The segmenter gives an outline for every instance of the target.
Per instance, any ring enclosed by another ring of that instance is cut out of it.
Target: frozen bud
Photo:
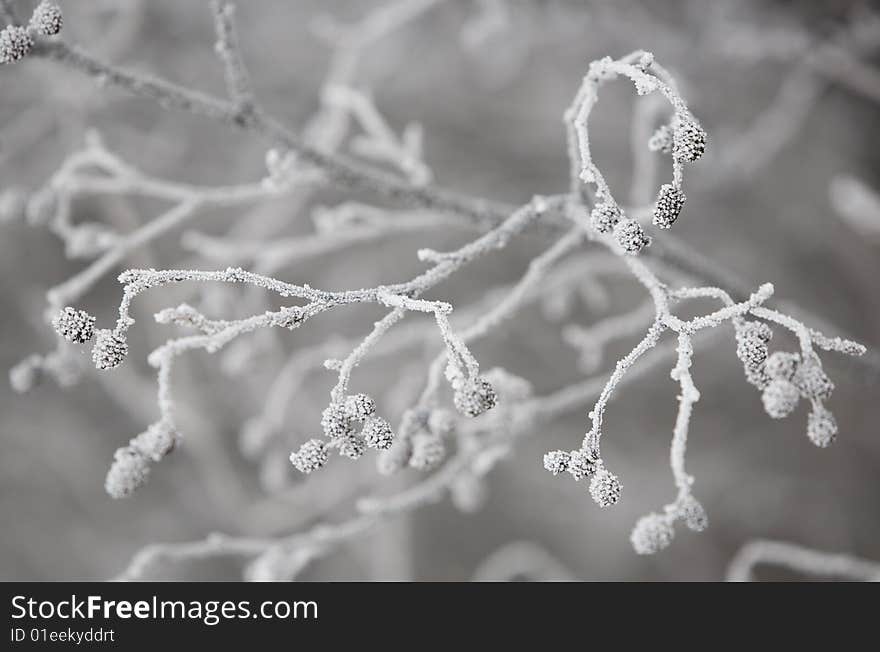
[[[130,447],[140,453],[148,459],[157,462],[161,460],[175,448],[178,438],[177,434],[169,424],[163,422],[159,422],[150,425],[147,430],[133,438],[130,443]]]
[[[18,61],[25,57],[30,51],[34,44],[33,37],[26,28],[18,26],[9,25],[0,32],[0,63],[6,64]]]
[[[446,456],[446,450],[442,440],[438,437],[428,434],[422,433],[412,437],[412,452],[409,461],[409,465],[414,468],[424,471],[431,470],[440,464]]]
[[[99,329],[96,334],[96,341],[92,351],[92,358],[96,368],[100,370],[105,370],[112,369],[120,365],[124,360],[128,352],[128,346],[124,335],[119,335],[108,329]]]
[[[616,504],[620,498],[622,486],[617,476],[602,467],[593,475],[589,489],[592,499],[601,507],[607,507]]]
[[[753,369],[746,366],[745,370],[745,374],[747,382],[762,390],[768,385],[771,379],[767,374],[763,364]]]
[[[362,437],[356,436],[350,436],[345,438],[340,442],[339,449],[340,455],[347,457],[350,459],[355,460],[359,459],[364,453],[366,449],[366,445]]]
[[[651,513],[639,519],[636,523],[630,535],[630,541],[636,553],[640,555],[649,555],[654,554],[668,547],[674,538],[674,529],[669,518],[656,513]]]
[[[614,236],[617,242],[625,252],[631,255],[635,255],[650,244],[650,239],[645,233],[641,225],[635,220],[628,218],[624,218],[614,227]]]
[[[9,188],[0,193],[0,223],[19,223],[24,221],[26,216],[27,196],[26,192],[17,188]]]
[[[42,358],[38,355],[30,355],[10,369],[9,374],[10,385],[15,392],[20,393],[24,393],[29,391],[35,387],[42,379],[43,375]]]
[[[94,334],[95,317],[84,311],[75,309],[71,307],[65,307],[52,319],[52,325],[55,331],[66,340],[73,343],[84,344],[91,340]]]
[[[772,329],[766,323],[759,321],[750,321],[744,323],[743,327],[737,330],[736,337],[738,341],[742,339],[756,339],[768,343],[772,339],[773,333]]]
[[[763,366],[768,357],[769,351],[767,344],[758,338],[751,337],[740,339],[737,343],[737,347],[736,354],[743,364],[744,368],[749,371],[756,371]]]
[[[300,473],[308,474],[324,466],[328,460],[328,455],[325,443],[321,439],[313,438],[302,444],[298,450],[290,455],[290,461]]]
[[[394,441],[394,435],[391,425],[384,419],[380,417],[372,416],[365,421],[361,435],[368,447],[383,450],[389,449]]]
[[[117,499],[129,496],[147,482],[150,470],[148,459],[138,451],[130,447],[118,448],[114,455],[114,460],[105,479],[105,490],[112,498]]]
[[[61,30],[63,23],[61,8],[54,2],[42,1],[35,9],[29,22],[29,28],[38,33],[45,36],[50,36],[58,34]]]
[[[322,413],[321,425],[326,436],[330,439],[340,438],[350,436],[353,432],[353,427],[347,413],[344,405],[337,403],[331,403]]]
[[[766,412],[771,418],[778,419],[786,417],[793,412],[796,407],[800,397],[797,388],[789,381],[782,379],[774,379],[767,385],[762,394],[762,401]]]
[[[431,410],[428,416],[427,422],[427,426],[430,432],[438,436],[446,436],[454,430],[456,422],[456,416],[449,410],[440,408]]]
[[[26,221],[32,226],[44,226],[50,223],[54,218],[56,214],[58,205],[58,197],[56,192],[51,188],[45,187],[32,194],[28,201],[26,208]]]
[[[798,368],[793,378],[793,382],[804,398],[824,400],[829,398],[833,391],[834,387],[833,383],[818,363],[812,362],[806,362]]]
[[[701,503],[691,496],[687,496],[679,505],[678,509],[680,518],[684,521],[686,526],[693,531],[697,532],[701,532],[707,529],[709,523],[707,514]]]
[[[286,328],[289,330],[295,330],[301,326],[306,320],[307,316],[305,311],[300,306],[291,306],[280,309],[277,314],[274,320],[274,324],[282,328]]]
[[[808,417],[807,431],[807,435],[811,442],[821,448],[827,447],[835,441],[838,430],[836,419],[830,411],[819,405],[814,405]]]
[[[568,471],[577,482],[586,477],[591,477],[596,473],[598,466],[598,461],[591,453],[581,450],[573,450],[569,455]]]
[[[650,138],[648,142],[648,147],[650,151],[661,152],[670,155],[673,151],[673,132],[669,125],[664,124],[659,127]]]
[[[660,189],[653,212],[653,224],[662,229],[670,228],[677,219],[684,205],[686,198],[681,189],[671,184],[663,184]]]
[[[676,159],[691,162],[698,160],[705,152],[707,141],[707,133],[697,121],[691,116],[681,116],[676,121],[674,132],[673,154]]]
[[[455,407],[464,415],[470,417],[475,417],[493,408],[497,401],[497,395],[491,383],[483,377],[465,379],[456,390],[453,398]]]
[[[570,454],[561,450],[555,450],[544,454],[543,463],[545,469],[553,474],[554,476],[566,471],[568,467],[570,459]]]
[[[590,223],[593,229],[601,233],[610,233],[620,221],[622,217],[621,211],[617,205],[611,201],[606,201],[596,205],[592,210],[590,216]]]
[[[388,449],[381,451],[377,458],[377,469],[380,474],[385,476],[392,475],[407,466],[411,455],[412,447],[410,439],[396,438]]]
[[[770,355],[766,362],[765,369],[768,376],[772,379],[777,379],[792,380],[800,364],[800,354],[791,352],[778,351]]]
[[[375,401],[368,395],[361,393],[347,397],[344,405],[346,414],[349,419],[359,421],[363,421],[374,414],[376,410]]]

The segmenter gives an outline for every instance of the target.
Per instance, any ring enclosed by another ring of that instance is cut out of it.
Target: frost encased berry
[[[376,410],[376,405],[374,400],[369,396],[360,392],[359,394],[348,396],[345,401],[345,413],[350,420],[363,421],[374,414]]]
[[[344,405],[337,403],[332,403],[322,412],[321,426],[327,438],[334,439],[350,436],[354,431],[352,424]]]
[[[570,459],[569,453],[560,450],[546,452],[543,458],[543,464],[544,468],[555,476],[567,470]]]
[[[590,216],[590,223],[593,228],[600,233],[610,233],[623,217],[620,208],[612,202],[607,201],[597,204],[592,210]]]
[[[668,547],[674,538],[675,532],[669,518],[656,513],[651,513],[639,519],[636,523],[630,535],[630,541],[636,553],[640,555],[649,555],[654,554]]]
[[[298,450],[290,455],[290,461],[301,473],[308,474],[324,466],[328,460],[328,452],[325,444],[321,439],[314,438],[304,442]]]
[[[365,421],[361,434],[365,442],[368,447],[383,450],[390,448],[394,440],[394,434],[391,425],[384,419],[380,417],[372,416]]]
[[[693,162],[702,157],[705,152],[707,141],[707,133],[695,119],[689,116],[685,116],[676,120],[674,131],[672,154],[675,158],[688,162]]]
[[[94,334],[95,317],[84,311],[69,307],[65,307],[52,319],[52,325],[55,331],[66,340],[73,343],[82,344],[89,342],[92,338]]]
[[[635,255],[650,244],[650,239],[645,233],[641,225],[635,220],[628,218],[624,218],[614,227],[614,237],[624,252],[631,255]]]
[[[158,462],[171,452],[175,447],[177,443],[178,437],[177,433],[166,423],[159,422],[150,425],[147,430],[133,438],[130,443],[130,447],[137,451],[150,460],[154,462]]]
[[[590,477],[594,475],[598,467],[599,461],[590,452],[582,450],[572,450],[569,455],[569,461],[567,469],[574,479],[578,481],[586,477]]]
[[[124,360],[128,352],[128,347],[126,339],[123,335],[119,335],[108,329],[99,329],[96,334],[96,341],[92,350],[92,358],[96,368],[100,370],[105,370],[112,369],[120,365]]]
[[[800,365],[801,359],[799,353],[781,351],[777,351],[770,355],[766,362],[765,366],[767,375],[772,379],[781,379],[791,381]]]
[[[799,366],[793,377],[792,381],[802,396],[809,399],[824,400],[828,399],[832,394],[834,387],[833,383],[818,363],[812,362],[806,362]]]
[[[671,184],[663,184],[660,189],[653,212],[653,224],[662,229],[670,228],[677,219],[686,201],[686,197],[681,189]]]
[[[786,417],[793,412],[797,405],[800,398],[798,390],[791,382],[783,379],[772,379],[762,393],[762,401],[766,412],[771,418],[778,419]]]
[[[34,41],[30,32],[26,28],[19,26],[9,25],[0,32],[0,64],[12,63],[20,60],[28,54],[34,45]]]
[[[127,497],[147,482],[150,470],[149,461],[144,455],[130,447],[124,447],[117,450],[114,455],[114,460],[105,479],[105,490],[112,498],[117,499]]]
[[[350,436],[343,439],[339,445],[339,454],[350,459],[355,460],[359,459],[366,452],[366,445],[362,437],[356,436]]]
[[[815,405],[810,413],[808,417],[807,430],[807,435],[812,443],[821,448],[829,447],[835,440],[838,432],[838,428],[836,420],[833,414],[825,408],[819,405]]]
[[[465,379],[460,386],[455,390],[453,399],[455,407],[464,415],[470,417],[476,417],[493,408],[497,401],[497,395],[491,383],[483,377]]]
[[[29,28],[44,36],[52,36],[57,34],[61,31],[63,24],[63,18],[61,9],[56,3],[43,1],[35,9],[29,22]]]
[[[621,496],[622,486],[616,475],[603,468],[597,471],[592,478],[589,489],[592,499],[601,507],[605,507],[612,506],[618,502]]]
[[[679,505],[678,510],[679,517],[684,521],[686,526],[693,531],[698,532],[704,531],[708,526],[709,522],[707,513],[701,503],[691,496],[687,496]]]

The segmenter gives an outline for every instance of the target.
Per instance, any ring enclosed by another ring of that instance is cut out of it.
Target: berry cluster
[[[17,62],[29,54],[34,45],[35,36],[52,36],[58,34],[62,27],[63,21],[61,9],[57,4],[44,0],[34,10],[27,26],[7,25],[0,33],[0,64],[5,64]]]
[[[622,486],[617,476],[605,469],[602,460],[589,451],[580,449],[567,452],[560,450],[551,451],[545,454],[543,460],[545,469],[556,475],[566,471],[577,481],[586,478],[590,478],[589,490],[592,498],[600,507],[612,506],[618,502],[621,494]]]
[[[680,519],[688,529],[697,532],[703,532],[708,526],[708,517],[702,505],[688,493],[674,503],[666,507],[664,513],[653,512],[640,518],[636,523],[630,535],[630,541],[636,553],[642,555],[649,555],[657,553],[670,545],[675,535],[674,523]]]
[[[356,394],[346,397],[344,401],[331,403],[322,414],[321,425],[326,439],[312,438],[307,441],[296,451],[290,454],[290,462],[301,472],[307,474],[324,466],[329,459],[329,451],[335,447],[341,456],[354,460],[358,459],[366,452],[367,447],[385,451],[391,447],[395,439],[392,428],[386,420],[376,415],[376,405],[374,400],[366,394]],[[360,433],[356,428],[357,423],[362,423]]]
[[[57,334],[72,343],[84,344],[95,338],[95,343],[92,349],[92,359],[97,370],[106,370],[115,368],[123,362],[128,352],[128,345],[124,332],[118,330],[102,329],[95,330],[95,317],[86,312],[68,306],[61,310],[52,320],[53,327]]]
[[[824,405],[833,392],[834,384],[824,371],[818,358],[814,353],[804,354],[782,351],[769,354],[768,344],[772,336],[771,328],[762,322],[745,322],[737,327],[737,355],[743,363],[747,380],[761,390],[764,409],[771,418],[782,419],[793,413],[801,399],[809,400],[812,406],[807,425],[807,437],[816,445],[823,448],[828,446],[836,439],[837,425],[834,416]]]

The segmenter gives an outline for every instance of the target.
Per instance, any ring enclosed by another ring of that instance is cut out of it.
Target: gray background
[[[710,133],[710,154],[690,171],[686,184],[690,202],[675,234],[753,285],[772,280],[778,294],[833,322],[868,345],[880,345],[880,241],[862,236],[837,218],[829,202],[828,183],[837,174],[853,174],[878,188],[878,104],[831,80],[783,149],[754,175],[718,179],[719,157],[770,103],[797,61],[762,59],[747,63],[725,54],[723,35],[735,25],[781,29],[821,40],[846,18],[858,2],[574,2],[514,0],[510,27],[474,53],[462,49],[459,34],[474,5],[460,0],[445,3],[368,53],[361,78],[395,129],[414,119],[424,124],[427,159],[443,186],[512,203],[566,189],[567,171],[561,117],[591,59],[645,47],[679,78],[693,109]],[[649,559],[633,555],[626,538],[635,519],[673,497],[667,454],[678,391],[665,368],[627,387],[608,411],[604,456],[625,483],[625,500],[614,510],[598,510],[581,486],[542,471],[540,457],[547,448],[574,447],[586,427],[585,411],[555,422],[526,440],[489,476],[489,502],[475,514],[460,514],[446,500],[357,539],[307,570],[306,579],[468,580],[484,557],[511,540],[538,542],[582,580],[718,580],[736,548],[753,537],[777,538],[880,560],[880,494],[877,387],[854,378],[851,363],[828,354],[824,360],[838,386],[831,404],[842,430],[835,447],[819,451],[804,437],[805,409],[783,422],[766,418],[757,393],[743,381],[730,332],[697,356],[693,372],[702,393],[692,424],[689,466],[713,524],[704,534],[681,533],[670,549]],[[315,521],[315,510],[335,521],[351,514],[352,499],[377,484],[407,482],[377,478],[370,464],[340,463],[304,483],[290,471],[291,490],[277,498],[261,489],[257,469],[237,453],[236,434],[269,378],[262,368],[235,379],[222,376],[216,358],[193,354],[177,395],[211,420],[206,440],[217,463],[209,474],[185,447],[157,467],[149,485],[127,501],[112,501],[102,489],[111,454],[148,423],[109,400],[93,373],[69,391],[48,383],[23,396],[0,384],[0,579],[100,579],[113,576],[144,543],[198,539],[214,531],[254,535],[292,532]],[[220,184],[260,178],[265,145],[252,137],[109,90],[49,61],[30,61],[0,68],[0,184],[37,187],[92,126],[100,128],[110,146],[147,171],[193,182]],[[114,61],[221,94],[222,72],[212,55],[212,27],[204,2],[64,2],[65,37]],[[241,40],[259,94],[270,110],[297,130],[315,109],[328,51],[309,31],[309,20],[322,12],[355,20],[374,2],[260,1],[239,3]],[[51,347],[51,335],[40,321],[43,290],[74,273],[84,263],[65,260],[60,242],[41,229],[5,224],[0,231],[0,366],[7,369],[28,353]],[[414,250],[427,245],[441,250],[464,242],[468,233],[436,233],[396,238],[282,272],[285,279],[333,289],[405,280],[422,269]],[[480,360],[527,377],[543,393],[580,378],[559,328],[532,309],[474,350]],[[600,163],[616,190],[629,184],[631,88],[622,82],[609,87],[597,110],[593,138]],[[545,243],[529,238],[461,273],[433,296],[465,303],[493,284],[514,280]],[[355,377],[392,411],[404,402],[394,385],[402,370],[430,359],[433,350],[369,367]],[[354,308],[285,338],[289,351],[317,341],[328,332],[363,335],[379,312]],[[314,429],[334,376],[319,369],[290,412],[292,442]],[[145,355],[165,334],[144,318],[137,326],[129,362],[146,380],[144,395],[133,397],[150,415],[155,396]],[[154,204],[94,200],[77,204],[83,218],[104,219],[123,209],[142,222],[157,213]],[[232,579],[239,576],[233,561],[168,568],[167,578]],[[118,286],[110,278],[82,302],[105,323],[118,300]],[[177,232],[152,246],[153,264],[171,267],[184,259]],[[611,287],[615,309],[635,305],[642,291],[630,281],[614,280]],[[221,234],[237,218],[233,213],[201,218],[193,227]],[[579,305],[569,320],[588,324],[603,317]],[[306,215],[290,215],[289,233],[307,232]],[[175,305],[176,296],[156,294],[158,305]],[[320,193],[317,201],[330,204],[342,195]],[[614,346],[614,354],[628,351],[633,339]]]

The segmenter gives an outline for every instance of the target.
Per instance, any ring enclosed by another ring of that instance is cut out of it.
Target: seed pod
[[[391,426],[384,418],[374,416],[367,418],[361,434],[368,447],[383,450],[390,448],[394,440],[394,434]]]
[[[812,362],[806,362],[799,366],[793,377],[792,381],[803,397],[810,399],[825,400],[829,398],[833,391],[834,387],[833,383],[818,363]]]
[[[807,435],[812,443],[821,448],[826,448],[835,441],[838,431],[836,419],[830,411],[819,405],[814,406],[808,417],[807,431]]]
[[[607,201],[595,205],[590,214],[590,223],[593,229],[601,233],[610,233],[622,218],[622,214],[618,206],[612,201]]]
[[[71,307],[66,307],[52,319],[52,325],[55,331],[66,340],[72,343],[83,344],[91,340],[94,334],[94,326],[96,322],[96,318],[85,311],[75,309]]]
[[[352,420],[363,421],[367,418],[375,413],[376,409],[375,401],[368,395],[361,393],[347,397],[345,403],[345,412],[347,417]]]
[[[790,381],[793,379],[801,361],[799,353],[776,351],[767,359],[766,366],[766,371],[768,376],[772,379],[781,379]]]
[[[688,528],[696,532],[702,532],[709,526],[708,516],[703,506],[692,496],[688,496],[679,504],[679,515],[685,523]]]
[[[607,507],[616,504],[620,498],[622,486],[617,476],[611,473],[602,467],[596,472],[591,481],[589,489],[593,500],[601,507]]]
[[[95,343],[92,350],[92,358],[96,368],[100,370],[106,370],[114,368],[120,365],[124,360],[128,352],[128,347],[127,342],[124,336],[119,335],[108,329],[101,329],[97,331]]]
[[[327,438],[332,440],[333,439],[346,437],[351,435],[354,430],[344,405],[337,403],[332,403],[322,412],[321,426]]]
[[[543,460],[543,464],[545,469],[553,474],[554,476],[566,471],[568,468],[570,457],[569,453],[561,450],[556,450],[545,453]]]
[[[793,412],[796,407],[799,400],[799,393],[797,388],[789,381],[782,379],[771,380],[764,390],[762,395],[762,399],[765,410],[770,417],[776,419],[784,418]]]
[[[654,554],[668,547],[674,538],[675,531],[669,518],[656,513],[651,513],[639,519],[636,523],[630,535],[630,541],[636,553],[640,555],[649,555]]]
[[[314,438],[304,442],[298,450],[290,455],[290,461],[301,473],[308,474],[324,466],[328,460],[328,455],[325,443],[321,439]]]
[[[643,249],[650,244],[650,239],[645,233],[640,224],[635,220],[628,218],[624,218],[614,227],[614,237],[622,249],[627,253],[631,255],[636,255]]]
[[[154,462],[158,462],[171,452],[176,446],[178,437],[177,433],[166,423],[162,422],[158,422],[150,425],[147,430],[133,438],[130,443],[130,447],[140,453],[148,459]]]
[[[339,454],[353,460],[357,460],[363,455],[366,450],[366,445],[362,437],[356,436],[351,436],[343,439],[339,446]]]
[[[582,450],[574,450],[569,453],[570,458],[567,470],[577,482],[586,477],[591,477],[596,473],[599,463],[597,459],[590,453]]]
[[[670,228],[677,219],[684,205],[686,198],[681,189],[671,184],[663,184],[660,189],[653,212],[653,224],[662,229]]]
[[[130,447],[118,448],[114,455],[114,460],[105,479],[105,490],[112,498],[117,499],[127,497],[147,482],[150,470],[148,459],[138,451]]]
[[[59,6],[53,2],[43,1],[35,9],[29,21],[29,28],[39,34],[46,36],[56,35],[60,32],[63,25],[63,18],[61,10]]]
[[[707,142],[707,133],[693,116],[680,116],[675,122],[673,152],[675,158],[688,162],[696,161],[704,155]]]
[[[497,395],[491,383],[483,377],[467,378],[455,391],[453,399],[456,408],[464,415],[470,417],[476,417],[493,408],[497,401]]]
[[[30,51],[34,45],[34,41],[32,36],[26,28],[12,25],[9,25],[0,32],[0,64],[6,64],[16,62],[25,57]]]

